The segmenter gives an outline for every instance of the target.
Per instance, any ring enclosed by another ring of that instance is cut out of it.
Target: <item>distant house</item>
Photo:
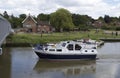
[[[95,21],[92,25],[97,28],[100,28],[102,25],[103,27],[103,25],[102,21],[96,20],[98,21]]]
[[[49,22],[47,21],[36,21],[30,14],[23,20],[22,25],[23,23],[23,31],[26,32],[32,32],[37,33],[39,32],[42,33],[40,32],[44,33],[48,33],[52,31],[52,28]]]
[[[28,32],[37,32],[37,22],[30,14],[22,21],[23,25],[23,31]]]
[[[53,31],[52,27],[48,21],[38,21],[37,26],[37,31],[39,32],[48,33],[52,31]]]

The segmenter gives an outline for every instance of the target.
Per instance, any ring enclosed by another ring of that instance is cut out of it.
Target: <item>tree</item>
[[[24,21],[20,18],[16,17],[12,14],[10,17],[10,19],[8,19],[11,24],[12,28],[21,28],[22,26],[22,21]]]
[[[24,19],[26,18],[26,14],[21,14],[20,13],[19,18]]]
[[[88,23],[93,22],[93,19],[87,15],[82,15],[76,14],[72,14],[73,24],[74,22],[75,26],[84,25],[88,25]]]
[[[9,19],[9,15],[8,15],[7,11],[4,11],[3,16],[7,19]]]
[[[38,15],[37,18],[38,20],[43,21],[49,21],[49,16],[50,18],[49,14],[44,14],[42,13]]]
[[[88,29],[92,28],[92,23],[94,22],[94,18],[93,20],[90,16],[86,15],[74,14],[72,14],[72,18],[73,22],[77,29],[78,27],[80,31],[81,30],[90,30]]]
[[[55,12],[50,15],[50,21],[51,25],[55,27],[57,31],[60,31],[65,30],[66,31],[67,30],[68,31],[74,28],[74,25],[72,21],[72,16],[70,12],[67,10],[62,8],[60,9],[59,9]]]
[[[104,22],[104,18],[103,17],[100,17],[97,19],[101,21]]]
[[[110,23],[111,21],[111,20],[109,16],[110,15],[105,15],[104,18],[105,23]]]

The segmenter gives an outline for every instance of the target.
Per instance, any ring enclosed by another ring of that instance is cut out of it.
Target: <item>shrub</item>
[[[119,31],[120,29],[120,27],[116,27],[116,31]]]

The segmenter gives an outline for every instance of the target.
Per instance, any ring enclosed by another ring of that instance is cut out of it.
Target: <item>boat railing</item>
[[[82,44],[83,48],[88,49],[97,49],[97,45],[95,44],[83,44],[83,46]]]
[[[33,46],[35,47],[35,49],[39,50],[43,50],[43,45],[41,44],[37,44]]]

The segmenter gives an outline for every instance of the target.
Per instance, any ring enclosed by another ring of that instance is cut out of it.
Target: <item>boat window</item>
[[[85,52],[88,52],[86,49]]]
[[[73,44],[69,44],[67,47],[68,50],[73,50]]]
[[[57,49],[58,52],[61,52],[63,50],[61,49]]]
[[[49,49],[49,51],[55,51],[55,49]]]
[[[45,50],[48,50],[48,48],[45,48]]]
[[[62,46],[65,47],[66,43],[63,43]]]
[[[80,50],[82,47],[80,45],[76,44],[75,45],[75,50]]]
[[[91,47],[94,49],[96,49],[96,47]]]

